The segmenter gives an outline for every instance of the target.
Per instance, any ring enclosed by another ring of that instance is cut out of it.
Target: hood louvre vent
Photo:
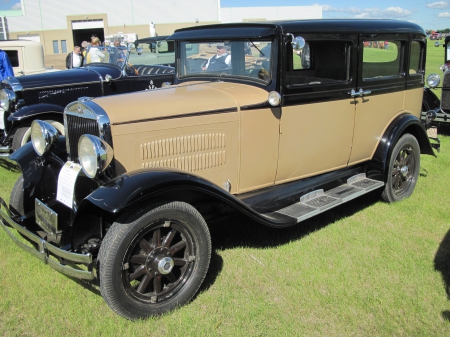
[[[43,103],[54,104],[64,106],[71,102],[75,101],[80,97],[88,95],[88,87],[65,88],[49,90],[41,90],[38,94],[39,103]]]

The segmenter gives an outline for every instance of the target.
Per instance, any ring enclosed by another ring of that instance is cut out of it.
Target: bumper
[[[91,280],[95,278],[93,270],[89,271],[78,269],[69,265],[62,264],[51,257],[52,256],[62,259],[68,263],[81,264],[92,264],[92,255],[77,254],[63,250],[47,242],[40,237],[29,231],[15,222],[11,217],[8,207],[2,198],[0,198],[0,225],[10,237],[16,245],[56,270],[63,274],[76,278]],[[7,225],[12,227],[25,237],[37,244],[38,248],[36,249],[23,243],[12,233]]]
[[[10,153],[10,148],[7,146],[0,146],[0,158],[7,159],[9,157]]]

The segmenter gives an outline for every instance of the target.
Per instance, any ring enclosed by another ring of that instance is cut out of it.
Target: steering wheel
[[[134,73],[139,76],[140,75],[137,69],[130,63],[128,63],[127,66],[133,69]]]

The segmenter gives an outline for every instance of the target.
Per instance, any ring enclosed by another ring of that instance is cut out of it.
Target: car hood
[[[194,82],[196,83],[183,84],[176,86],[147,91],[115,96],[97,98],[93,101],[103,108],[107,113],[112,125],[122,124],[156,118],[165,118],[175,116],[191,115],[201,113],[213,113],[218,111],[239,110],[245,106],[261,105],[267,102],[268,94],[266,90],[249,85],[226,82]]]
[[[120,69],[112,66],[88,66],[90,67],[76,68],[67,70],[59,71],[16,77],[16,79],[20,84],[24,90],[49,87],[49,88],[53,88],[57,86],[61,86],[86,83],[99,82],[104,79],[106,74],[111,75],[113,79],[120,77],[121,73]]]

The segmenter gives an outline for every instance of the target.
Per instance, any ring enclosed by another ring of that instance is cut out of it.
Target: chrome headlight
[[[97,137],[92,135],[87,134],[80,137],[78,144],[78,150],[79,160],[83,170],[87,177],[92,178],[96,177],[97,175],[105,170],[111,162],[113,158],[113,151],[111,147],[104,141]]]
[[[39,156],[41,156],[49,150],[52,144],[56,141],[58,137],[58,130],[48,123],[40,120],[34,120],[31,125],[31,139],[34,149]]]
[[[9,89],[3,89],[1,90],[0,91],[0,105],[5,111],[9,111],[9,110],[13,105],[16,101],[16,96],[15,92]]]
[[[440,83],[440,76],[438,74],[432,73],[434,74],[430,74],[427,78],[427,84],[432,88],[433,88],[437,87]]]

